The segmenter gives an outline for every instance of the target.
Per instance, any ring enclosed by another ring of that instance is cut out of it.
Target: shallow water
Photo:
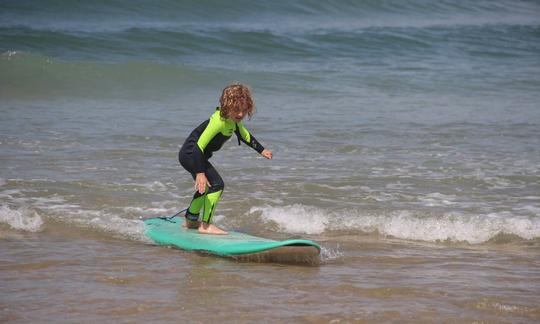
[[[0,322],[161,321],[185,320],[200,322],[223,320],[249,322],[263,318],[271,322],[434,322],[535,322],[539,321],[540,167],[540,6],[537,1],[359,1],[323,3],[307,0],[297,2],[205,1],[100,1],[91,3],[64,1],[2,1],[0,10]],[[191,130],[213,112],[222,88],[234,80],[251,85],[258,111],[246,125],[260,142],[274,152],[274,160],[267,161],[245,146],[238,147],[233,140],[211,159],[227,184],[214,221],[224,228],[276,239],[306,237],[322,244],[322,262],[317,266],[245,263],[154,246],[145,236],[141,218],[171,215],[186,207],[194,191],[191,177],[177,164],[177,150]]]
[[[3,293],[0,319],[7,322],[82,322],[100,320],[122,322],[167,322],[174,321],[205,322],[214,321],[237,322],[267,321],[272,322],[307,322],[320,323],[333,321],[390,322],[465,322],[483,321],[507,323],[534,322],[540,319],[538,296],[540,278],[538,246],[512,245],[475,247],[464,245],[437,245],[376,238],[360,238],[345,234],[338,237],[319,239],[324,247],[322,264],[316,267],[274,264],[246,263],[118,239],[97,232],[75,231],[70,227],[59,226],[39,233],[18,233],[2,230],[2,250],[0,272]]]

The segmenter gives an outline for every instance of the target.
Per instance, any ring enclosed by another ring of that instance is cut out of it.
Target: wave
[[[282,34],[266,30],[237,30],[233,28],[177,31],[139,28],[132,28],[124,32],[109,34],[86,34],[30,30],[26,28],[0,29],[0,50],[4,50],[0,57],[0,90],[3,98],[18,98],[52,96],[115,97],[138,95],[156,97],[175,95],[178,89],[192,86],[218,88],[223,84],[239,79],[260,82],[257,86],[283,84],[284,89],[327,88],[326,79],[336,73],[340,76],[336,82],[346,87],[356,83],[378,88],[403,87],[411,82],[411,72],[415,77],[411,89],[424,89],[433,82],[429,76],[435,73],[451,74],[450,79],[458,78],[455,84],[463,84],[462,76],[470,75],[469,66],[477,66],[478,85],[485,84],[486,79],[500,87],[531,88],[538,82],[532,75],[520,73],[519,69],[535,69],[540,45],[536,40],[540,34],[540,26],[510,26],[495,25],[454,29],[434,27],[425,29],[381,28],[358,29],[349,31],[322,29],[300,34]],[[492,68],[496,64],[502,77],[493,77]],[[453,67],[452,73],[445,71],[444,66]]]
[[[346,23],[342,26],[318,26],[313,29],[303,31],[295,26],[285,31],[264,28],[226,26],[220,27],[159,28],[139,26],[116,32],[75,32],[36,30],[26,27],[0,28],[1,71],[20,70],[22,61],[26,61],[20,74],[8,76],[15,79],[25,76],[27,80],[18,80],[17,84],[58,77],[54,75],[42,75],[52,71],[60,74],[60,78],[72,78],[75,84],[91,81],[93,76],[102,75],[100,82],[107,81],[128,83],[143,80],[150,86],[164,78],[176,82],[180,76],[188,74],[187,78],[196,82],[200,75],[199,67],[208,68],[217,77],[224,72],[234,75],[249,72],[285,73],[298,72],[323,80],[331,73],[339,73],[342,78],[351,78],[348,83],[358,82],[359,73],[369,78],[373,68],[400,71],[404,74],[420,71],[438,73],[445,66],[452,67],[462,75],[470,73],[469,67],[472,63],[482,75],[481,80],[494,78],[490,75],[493,64],[503,69],[518,65],[536,66],[539,46],[540,22],[535,25],[505,25],[500,23],[493,25],[450,27],[432,26],[423,28],[411,27],[360,27],[352,23]],[[126,61],[139,66],[138,74],[125,73]],[[60,63],[68,67],[61,72],[54,70]],[[172,82],[161,82],[160,86],[167,88]],[[45,64],[52,60],[58,64],[54,66]],[[141,67],[141,62],[148,62],[149,66]],[[157,71],[160,79],[152,79]],[[210,79],[207,73],[202,84]],[[374,77],[380,77],[381,73],[375,73]],[[427,73],[415,73],[420,77]],[[517,69],[513,67],[508,74]]]
[[[154,244],[145,234],[145,227],[142,219],[146,217],[151,217],[157,215],[164,215],[169,211],[162,208],[151,208],[147,209],[137,208],[125,208],[130,213],[135,213],[139,215],[139,219],[127,219],[105,213],[94,211],[81,211],[71,214],[69,219],[55,219],[55,221],[62,221],[69,226],[76,226],[81,230],[88,230],[102,233],[106,233],[115,237],[137,241],[149,244]],[[0,225],[5,224],[14,230],[34,233],[43,231],[46,227],[45,222],[41,216],[35,211],[25,207],[15,208],[5,205],[0,207]],[[326,263],[331,262],[344,256],[344,253],[340,250],[339,246],[321,246],[321,261]]]
[[[69,212],[69,218],[52,217],[53,221],[60,222],[78,227],[84,229],[106,233],[116,237],[125,238],[142,242],[151,243],[151,240],[146,237],[144,225],[140,220],[128,219],[111,214],[98,211],[84,210],[80,209],[75,211],[71,208],[67,208],[58,205],[56,206],[49,206],[49,212],[56,209],[59,212]],[[15,230],[27,232],[41,232],[46,228],[47,224],[46,218],[31,207],[11,207],[7,205],[0,206],[0,224],[4,224]]]
[[[13,0],[0,3],[0,25],[4,26],[23,25],[70,29],[93,25],[97,28],[105,21],[121,26],[133,21],[146,23],[159,21],[170,23],[202,22],[208,24],[226,22],[254,23],[274,25],[278,17],[281,22],[290,23],[295,20],[326,22],[349,18],[379,20],[385,17],[402,20],[407,16],[419,20],[428,18],[440,20],[449,17],[460,17],[479,18],[484,17],[501,18],[513,16],[533,18],[538,9],[538,3],[533,1],[515,1],[509,0],[487,1],[439,1],[407,0],[379,1],[375,0],[361,1],[329,1],[323,2],[314,0],[288,1],[260,1],[234,0],[225,2],[217,0],[186,1],[163,0],[150,2],[142,0],[129,1],[125,0],[102,0],[89,2],[81,1],[57,0],[44,1],[34,0],[24,2]]]
[[[327,211],[319,208],[297,204],[288,206],[278,207],[265,206],[253,207],[248,213],[249,218],[260,217],[263,224],[272,230],[295,235],[330,235],[343,232],[358,235],[374,234],[406,240],[440,243],[459,243],[480,244],[492,242],[501,243],[528,240],[538,240],[540,236],[540,219],[536,217],[515,216],[507,212],[478,215],[468,215],[457,213],[449,213],[441,215],[429,215],[406,211],[392,212],[387,214],[371,215],[359,212],[346,214]],[[148,217],[171,214],[171,210],[155,207],[147,209],[137,208],[127,208],[125,216],[132,217],[137,214],[139,219],[126,218],[108,212],[66,208],[50,206],[49,211],[68,213],[70,217],[50,216],[53,220],[84,228],[138,241],[149,242],[144,233],[144,225],[140,220],[142,216]],[[24,207],[16,208],[5,205],[0,207],[0,224],[7,224],[11,229],[33,232],[42,231],[46,225],[45,218],[33,209]],[[229,220],[218,215],[215,222],[226,224],[231,221],[237,226],[242,226],[242,219]]]
[[[36,212],[32,210],[27,208],[13,209],[9,208],[6,204],[0,207],[0,222],[8,225],[13,229],[25,231],[30,232],[40,232],[43,228],[44,222],[41,216]]]
[[[501,235],[512,235],[522,240],[540,239],[540,219],[538,215],[529,217],[515,216],[508,212],[492,213],[481,215],[470,215],[459,213],[448,213],[440,215],[434,215],[410,211],[399,211],[376,215],[359,212],[345,211],[341,213],[329,212],[319,208],[297,204],[283,207],[260,206],[251,208],[250,213],[259,215],[263,221],[277,225],[280,231],[313,235],[319,235],[336,231],[371,233],[408,240],[432,242],[466,242],[472,244],[478,244],[495,240]]]
[[[226,71],[207,70],[195,67],[191,68],[179,65],[171,65],[153,62],[131,61],[116,64],[87,61],[61,61],[45,56],[16,52],[8,52],[0,55],[0,85],[0,96],[4,99],[38,99],[59,97],[108,98],[159,98],[169,95],[175,95],[180,91],[196,87],[204,87],[208,86],[218,88],[223,84],[230,81]]]
[[[447,54],[458,52],[465,45],[481,45],[473,54],[480,55],[493,53],[492,47],[505,49],[503,55],[518,56],[520,52],[510,50],[516,47],[532,56],[538,52],[537,41],[540,28],[540,20],[536,14],[540,8],[535,2],[495,1],[461,1],[457,4],[452,1],[428,2],[419,0],[399,1],[357,1],[321,2],[310,0],[291,2],[207,1],[179,2],[175,1],[135,2],[103,0],[92,4],[78,1],[56,0],[58,1],[2,2],[0,6],[0,52],[17,51],[71,60],[120,61],[127,59],[190,63],[198,57],[210,62],[220,55],[224,56],[219,63],[231,61],[237,64],[246,61],[257,67],[262,53],[265,61],[284,63],[296,58],[306,61],[314,57],[323,59],[342,56],[352,57],[373,55],[393,58],[421,54],[437,55],[443,51]]]
[[[503,242],[519,240],[540,240],[540,209],[532,203],[504,211],[476,214],[454,211],[434,213],[437,206],[453,206],[453,197],[440,194],[427,195],[428,200],[423,203],[431,209],[411,210],[375,211],[327,209],[313,206],[298,204],[277,207],[266,204],[252,207],[247,213],[234,217],[224,217],[216,214],[216,222],[236,227],[253,226],[255,219],[268,230],[292,234],[323,235],[333,235],[344,232],[356,235],[374,234],[407,240],[431,242],[466,242],[472,244],[480,244],[488,242],[498,242],[502,236]],[[160,215],[173,215],[179,198],[174,195],[173,200],[156,202],[144,207],[140,206],[123,207],[105,206],[101,210],[89,209],[59,196],[47,198],[37,197],[26,197],[21,190],[4,190],[0,196],[6,202],[11,201],[0,206],[0,223],[6,224],[13,229],[34,232],[42,231],[48,219],[136,240],[145,241],[144,227],[140,219]],[[150,192],[167,191],[165,184],[155,181],[138,185]],[[532,202],[537,200],[538,196],[522,197]]]
[[[250,70],[239,70],[225,64],[221,67],[137,60],[130,60],[119,62],[113,62],[70,60],[60,60],[53,57],[14,51],[9,51],[0,55],[0,98],[5,99],[16,99],[27,100],[57,98],[96,98],[160,100],[166,98],[185,97],[195,92],[200,91],[213,93],[224,85],[234,81],[244,81],[260,90],[271,88],[299,93],[325,87],[313,83],[319,79],[309,73],[291,71],[287,72]]]

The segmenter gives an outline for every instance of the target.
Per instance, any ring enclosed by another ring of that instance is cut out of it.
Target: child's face
[[[242,121],[244,117],[245,117],[247,113],[243,110],[233,110],[231,114],[231,119],[236,122],[238,122]]]

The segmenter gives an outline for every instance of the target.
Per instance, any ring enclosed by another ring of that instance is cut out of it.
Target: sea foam
[[[0,223],[4,223],[8,225],[12,228],[17,230],[21,230],[31,232],[38,232],[42,230],[44,222],[40,215],[36,212],[27,208],[23,207],[18,209],[12,209],[6,205],[0,206]]]
[[[320,234],[328,228],[330,220],[323,210],[317,208],[295,204],[291,206],[277,207],[271,207],[267,206],[263,207],[253,207],[250,209],[250,213],[261,212],[261,216],[264,221],[272,221],[278,224],[283,231],[293,233]]]
[[[518,236],[523,239],[531,239],[540,238],[540,218],[533,216],[517,216],[509,212],[493,213],[481,215],[469,215],[461,213],[428,214],[424,212],[406,211],[394,211],[386,213],[372,214],[360,211],[326,211],[320,208],[296,204],[282,207],[263,206],[251,208],[250,213],[259,213],[263,221],[276,223],[282,231],[290,233],[311,234],[320,234],[327,232],[345,230],[379,234],[402,239],[435,242],[441,241],[464,242],[475,244],[486,242],[501,234],[509,234]]]

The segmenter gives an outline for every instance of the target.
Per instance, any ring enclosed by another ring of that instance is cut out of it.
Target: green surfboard
[[[145,219],[146,229],[146,235],[159,245],[164,245],[173,246],[183,250],[203,252],[220,256],[231,257],[241,260],[254,261],[259,261],[263,262],[268,261],[310,263],[314,263],[318,257],[321,249],[319,245],[313,241],[302,239],[292,239],[280,241],[258,237],[238,232],[230,231],[228,235],[213,235],[201,234],[195,229],[187,229],[182,226],[184,221],[184,217],[174,217],[172,218],[160,217]]]

